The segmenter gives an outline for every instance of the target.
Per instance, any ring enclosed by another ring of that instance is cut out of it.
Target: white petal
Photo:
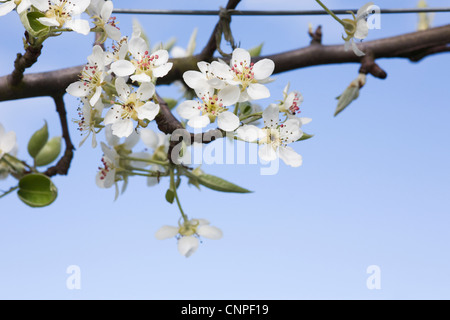
[[[139,60],[145,55],[146,54],[144,53],[149,51],[148,46],[145,40],[140,37],[132,37],[132,38],[129,42],[129,51],[131,52],[135,59]]]
[[[303,117],[299,117],[298,119],[300,120],[302,125],[304,125],[309,124],[312,120],[311,118]]]
[[[364,17],[368,14],[370,9],[374,4],[373,2],[368,2],[357,11],[357,15],[356,18],[358,19],[362,17]]]
[[[279,116],[279,109],[277,105],[271,104],[263,111],[263,117],[264,123],[266,127],[274,128],[278,126]]]
[[[60,25],[58,21],[54,18],[50,18],[42,17],[37,19],[40,23],[46,26],[55,27],[59,27]]]
[[[277,159],[278,156],[276,151],[273,148],[271,144],[263,144],[265,145],[260,145],[258,153],[260,158],[261,159],[265,161],[271,161]]]
[[[367,37],[368,36],[369,28],[367,21],[363,19],[362,19],[357,22],[357,27],[356,31],[354,35],[354,38],[359,39],[363,39]]]
[[[210,120],[207,114],[202,116],[197,116],[190,118],[187,124],[192,127],[195,128],[203,128],[210,124]]]
[[[103,5],[100,13],[100,17],[105,21],[108,21],[111,16],[113,9],[113,5],[112,1],[105,1]]]
[[[93,96],[92,97],[89,102],[91,106],[94,106],[98,101],[101,95],[102,91],[102,87],[98,86],[97,88],[96,86],[96,90]]]
[[[124,145],[127,150],[132,150],[135,145],[139,142],[140,138],[139,134],[134,130],[132,134],[124,140]]]
[[[183,236],[178,242],[178,250],[180,254],[186,257],[188,257],[192,255],[198,248],[199,244],[199,240],[195,237],[191,236]]]
[[[2,124],[0,122],[0,138],[1,140],[4,134],[5,134],[5,130]]]
[[[89,64],[91,64],[96,65],[100,67],[100,69],[103,69],[104,65],[104,62],[105,54],[103,50],[100,45],[95,45],[93,48],[92,53],[89,57],[88,55],[88,60]]]
[[[210,239],[216,240],[221,239],[223,235],[222,231],[218,228],[213,226],[206,225],[202,225],[197,228],[197,234],[203,237]]]
[[[16,135],[14,131],[7,132],[9,133],[4,134],[0,141],[0,148],[1,152],[6,153],[10,153],[16,144]]]
[[[357,46],[355,42],[354,42],[352,38],[351,40],[351,44],[353,52],[358,56],[365,56],[365,53],[360,50]]]
[[[181,103],[177,108],[177,112],[182,118],[186,119],[190,119],[199,115],[202,112],[198,109],[200,105],[198,101],[194,100],[186,100]]]
[[[302,156],[297,153],[290,147],[280,147],[279,150],[279,155],[282,160],[288,165],[294,167],[298,167],[302,165]]]
[[[66,25],[67,28],[71,29],[76,32],[84,35],[88,35],[90,32],[90,28],[88,20],[76,19],[75,20],[71,20],[67,21],[65,25]]]
[[[158,136],[153,130],[144,128],[140,130],[140,135],[141,139],[146,146],[154,150],[157,149],[159,140],[158,137]]]
[[[132,81],[140,82],[142,83],[147,82],[151,82],[151,77],[144,73],[139,74],[135,75],[134,75],[130,77]]]
[[[107,125],[105,129],[105,136],[107,143],[111,146],[115,146],[119,144],[120,140],[120,138],[119,138],[112,133],[111,125]],[[106,120],[106,117],[105,118]]]
[[[87,86],[84,86],[84,82],[80,81],[78,81],[71,84],[67,87],[66,92],[73,96],[78,97],[84,97],[88,95],[90,90],[88,90]]]
[[[204,61],[201,61],[197,63],[197,65],[201,73],[206,74],[208,70],[209,73],[210,64]]]
[[[231,65],[237,65],[237,68],[240,68],[240,63],[242,62],[243,65],[250,65],[251,61],[251,58],[249,52],[244,49],[240,48],[236,48],[233,52],[232,54]]]
[[[262,80],[268,78],[273,73],[275,66],[274,62],[272,60],[268,59],[263,59],[255,63],[253,67],[254,77],[257,80]]]
[[[183,74],[183,78],[185,82],[190,88],[194,89],[203,87],[207,85],[205,75],[200,72],[190,70],[192,71],[187,71]]]
[[[261,84],[257,83],[251,83],[247,89],[247,93],[250,98],[250,99],[254,100],[267,98],[270,97],[270,92],[268,88]]]
[[[31,1],[29,0],[22,0],[18,6],[17,5],[17,9],[16,9],[18,14],[20,14],[24,11],[31,7]]]
[[[237,128],[239,127],[240,121],[238,117],[233,113],[229,111],[225,111],[225,112],[220,113],[218,117],[218,127],[223,130],[229,132],[233,131]]]
[[[76,1],[72,0],[73,6],[72,12],[72,16],[81,14],[82,13],[87,9],[91,1],[92,0],[80,0]]]
[[[147,102],[142,106],[137,109],[138,118],[142,120],[146,119],[150,121],[152,121],[160,111],[160,106],[152,102]]]
[[[121,37],[121,33],[120,30],[115,27],[108,24],[105,24],[104,28],[108,37],[113,40],[118,41],[120,41]]]
[[[143,82],[137,91],[137,98],[138,96],[139,100],[144,101],[148,100],[152,97],[155,92],[155,87],[153,83],[147,82]]]
[[[300,129],[300,122],[297,120],[293,119],[289,119],[284,123],[283,127],[279,127],[280,133],[280,138],[284,139],[286,143],[290,143],[298,140],[303,134],[303,133]]]
[[[115,82],[115,87],[118,94],[120,98],[123,102],[126,102],[131,92],[130,87],[128,86],[123,78],[117,78]]]
[[[172,69],[173,63],[169,62],[165,64],[164,64],[153,69],[153,76],[158,77],[163,77]]]
[[[107,112],[104,118],[104,124],[106,125],[115,123],[117,120],[118,122],[121,117],[121,113],[122,109],[120,105],[115,104],[115,105],[110,108]]]
[[[219,99],[224,106],[229,106],[236,103],[239,99],[241,90],[237,86],[233,86],[229,85],[219,91],[218,96]]]
[[[155,237],[159,240],[162,240],[175,237],[178,234],[179,228],[172,226],[168,226],[166,225],[162,227],[155,233]]]
[[[260,137],[261,133],[261,129],[253,125],[243,125],[245,126],[239,128],[236,132],[239,138],[246,141],[251,142],[255,142]]]
[[[116,76],[123,77],[128,76],[134,73],[136,70],[135,66],[129,61],[125,60],[119,60],[111,64],[111,70]]]
[[[155,57],[155,58],[153,62],[155,66],[161,66],[167,63],[169,59],[169,55],[167,50],[161,49],[163,50],[158,50],[151,55]]]
[[[120,138],[123,137],[128,137],[132,133],[134,128],[133,121],[129,119],[124,119],[126,120],[120,120],[114,123],[113,122],[112,128],[113,134]]]
[[[216,61],[213,61],[210,66],[210,71],[217,77],[227,80],[231,80],[233,77],[232,72],[229,67],[229,66]]]
[[[48,0],[31,0],[31,4],[39,10],[39,11],[46,12],[49,8]]]
[[[135,153],[131,153],[129,156],[133,158],[136,158],[144,160],[149,160],[151,159],[151,155],[149,153],[143,152],[137,152]],[[142,161],[130,161],[130,165],[135,168],[138,168],[143,169],[149,166],[150,165],[148,162]],[[130,138],[132,136],[131,134]]]

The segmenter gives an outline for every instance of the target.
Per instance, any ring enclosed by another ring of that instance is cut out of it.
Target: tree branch
[[[52,96],[55,102],[56,107],[56,111],[58,112],[62,129],[62,135],[65,142],[66,147],[64,155],[60,159],[56,165],[48,168],[44,174],[50,177],[57,175],[67,175],[73,158],[73,150],[75,149],[71,141],[71,140],[68,128],[67,117],[65,106],[63,98],[64,93],[60,93],[60,94]]]

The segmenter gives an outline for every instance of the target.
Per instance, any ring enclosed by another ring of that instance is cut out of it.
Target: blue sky
[[[261,176],[257,165],[214,165],[201,167],[204,171],[220,176],[255,192],[248,195],[225,194],[205,189],[201,191],[182,183],[179,194],[189,217],[206,218],[224,231],[224,238],[217,241],[205,239],[195,254],[187,259],[177,253],[175,239],[157,241],[153,235],[162,224],[176,225],[179,215],[176,207],[163,200],[168,181],[149,189],[142,178],[133,180],[125,194],[113,202],[114,190],[101,190],[96,187],[94,177],[101,158],[101,150],[86,145],[77,150],[69,176],[54,178],[60,196],[52,206],[42,209],[27,208],[13,194],[1,200],[0,229],[0,298],[51,299],[420,299],[450,299],[449,215],[450,159],[448,121],[450,117],[448,78],[443,72],[450,61],[448,55],[442,54],[426,58],[417,64],[401,59],[380,59],[379,64],[388,74],[386,81],[369,77],[358,100],[334,119],[335,99],[357,75],[358,64],[313,67],[276,75],[277,80],[269,86],[272,96],[261,105],[280,99],[286,83],[303,94],[302,115],[314,120],[303,129],[316,137],[293,146],[305,161],[299,169],[282,165],[277,175]],[[271,54],[308,45],[307,24],[323,25],[324,44],[340,43],[341,28],[328,16],[316,17],[233,17],[232,32],[243,48],[250,48],[264,42],[263,54]],[[19,156],[26,158],[26,145],[31,134],[48,120],[51,135],[60,135],[60,128],[51,98],[37,98],[0,103],[0,121],[6,128],[18,132]],[[202,48],[216,22],[217,17],[138,16],[153,44],[177,36],[179,46],[186,46],[193,28],[199,27],[197,53]],[[91,51],[92,37],[68,34],[46,42],[42,55],[29,73],[83,64]],[[16,13],[0,18],[1,51],[0,75],[10,73],[16,52],[21,52],[23,30]],[[415,31],[417,15],[383,15],[380,30],[370,30],[369,40]],[[240,9],[288,9],[318,8],[314,1],[267,1],[243,0]],[[114,1],[116,8],[188,9],[185,0],[152,3],[145,1]],[[368,290],[366,268],[375,264],[381,268],[381,290]],[[81,290],[68,290],[66,268],[75,264],[81,269]],[[189,1],[189,9],[217,9],[225,1]],[[357,8],[365,3],[360,1],[323,1],[332,8]],[[413,1],[377,1],[381,8],[412,7]],[[120,26],[125,36],[131,33],[131,16],[119,15]],[[65,96],[69,119],[76,119],[77,100]],[[435,14],[434,26],[448,24],[449,14]],[[178,95],[175,87],[160,87],[163,96]],[[76,145],[80,140],[75,124],[71,123],[72,139]],[[0,189],[8,189],[14,180],[0,181]],[[450,5],[450,1],[430,1],[431,6]]]

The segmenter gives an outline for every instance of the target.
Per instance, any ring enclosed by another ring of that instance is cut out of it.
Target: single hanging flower
[[[96,183],[98,187],[103,188],[109,188],[113,186],[116,182],[116,174],[119,168],[120,157],[117,152],[113,148],[109,148],[105,143],[101,142],[101,147],[104,154],[101,160],[102,164],[96,176]]]
[[[345,41],[345,48],[347,51],[351,47],[354,53],[358,56],[363,56],[366,54],[360,50],[355,43],[354,39],[362,40],[366,38],[368,34],[369,28],[367,21],[367,16],[369,15],[371,7],[375,4],[372,2],[368,2],[357,11],[356,17],[353,12],[349,12],[353,15],[353,20],[349,19],[342,19],[347,37],[342,37]]]
[[[89,22],[87,20],[79,19],[73,19],[74,17],[84,12],[88,7],[90,3],[90,0],[32,0],[40,6],[45,9],[42,10],[46,16],[38,19],[38,21],[45,26],[62,28],[62,26],[84,35],[89,34],[90,30]]]
[[[162,240],[174,237],[178,237],[178,250],[181,255],[188,257],[192,255],[198,248],[200,243],[198,238],[201,236],[207,238],[217,240],[222,238],[223,234],[220,229],[209,225],[209,221],[202,219],[190,219],[192,220],[185,221],[177,227],[171,226],[163,226],[156,232],[155,236],[158,240]]]
[[[270,97],[270,91],[264,84],[273,81],[269,77],[272,75],[275,65],[273,61],[269,59],[263,59],[255,63],[252,63],[250,53],[244,49],[237,48],[233,51],[229,66],[222,61],[220,62],[215,61],[211,63],[211,69],[215,77],[224,81],[229,85],[238,86],[241,91],[239,102],[245,102],[243,101],[262,99]]]
[[[96,134],[99,129],[97,127],[100,121],[102,112],[105,107],[100,99],[92,108],[86,98],[82,98],[83,107],[78,109],[79,120],[74,120],[74,122],[78,124],[77,130],[79,130],[81,135],[84,136],[78,147],[81,147],[90,135],[92,134],[92,148],[97,148],[97,143]]]
[[[300,123],[294,119],[290,119],[283,123],[279,124],[279,107],[274,104],[267,106],[263,113],[263,118],[265,126],[262,130],[253,125],[245,125],[237,130],[237,134],[242,139],[249,142],[254,142],[258,141],[259,145],[259,151],[258,153],[261,160],[266,161],[271,161],[276,160],[279,156],[288,166],[297,167],[302,164],[302,157],[298,154],[292,148],[287,145],[300,139],[303,134],[300,128]]]
[[[290,83],[288,83],[283,91],[283,99],[279,105],[279,111],[285,113],[288,119],[292,119],[300,121],[300,126],[308,123],[312,121],[312,119],[303,117],[296,117],[300,112],[300,105],[303,101],[303,97],[301,93],[297,91],[293,91],[289,92]]]
[[[121,33],[119,29],[116,24],[116,17],[111,17],[113,9],[113,5],[112,1],[102,1],[100,2],[96,2],[96,6],[93,8],[91,8],[91,15],[94,20],[95,26],[103,31],[102,37],[98,40],[101,43],[105,42],[107,38],[117,41],[121,40]]]
[[[117,78],[115,84],[116,90],[118,94],[120,101],[116,102],[106,114],[104,120],[105,125],[112,124],[112,133],[118,137],[128,137],[133,131],[134,125],[133,120],[138,122],[138,126],[146,126],[142,120],[152,121],[159,112],[160,108],[158,104],[148,100],[152,97],[155,92],[155,88],[153,84],[148,82],[143,83],[136,92],[131,92],[131,88],[128,86],[123,78]]]
[[[234,86],[227,86],[216,93],[213,87],[202,90],[195,90],[199,100],[187,100],[181,103],[177,108],[177,112],[181,117],[189,120],[188,125],[194,128],[201,128],[206,127],[209,123],[214,123],[217,117],[219,128],[226,131],[234,131],[240,124],[239,118],[233,113],[229,111],[226,107],[236,103],[240,94],[240,90]]]

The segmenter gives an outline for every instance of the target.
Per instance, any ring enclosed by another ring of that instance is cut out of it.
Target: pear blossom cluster
[[[7,14],[14,10],[21,16],[29,12],[39,12],[43,15],[36,18],[36,22],[44,26],[49,27],[49,34],[56,34],[67,30],[86,35],[93,31],[97,32],[100,36],[98,41],[102,43],[109,38],[118,42],[121,37],[121,33],[116,21],[116,18],[112,16],[113,6],[112,1],[96,0],[5,0],[0,5],[0,17]],[[88,19],[80,17],[84,13],[88,15],[93,25],[92,29]]]

